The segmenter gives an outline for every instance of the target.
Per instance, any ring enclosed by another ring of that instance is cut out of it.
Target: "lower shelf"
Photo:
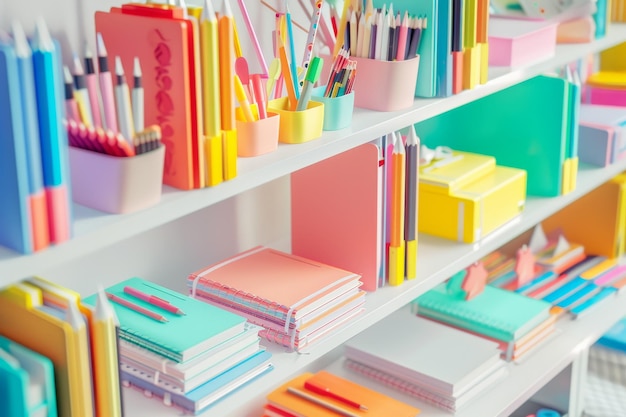
[[[579,353],[591,345],[616,322],[626,314],[626,295],[622,294],[606,300],[587,315],[577,320],[562,319],[558,324],[558,333],[520,362],[507,364],[509,371],[508,377],[483,393],[454,415],[458,417],[508,416],[528,400],[537,391],[573,361]],[[221,401],[201,416],[220,416],[259,417],[265,401],[265,395],[279,384],[275,381],[284,380],[307,370],[315,371],[326,369],[339,375],[414,405],[421,409],[420,417],[450,417],[451,414],[361,376],[343,368],[342,345],[316,361],[311,362],[305,367],[299,366],[299,361],[304,355],[291,354],[287,355],[278,353],[276,367],[272,372],[272,377],[264,380],[269,374]],[[146,415],[157,417],[169,417],[183,415],[180,411],[166,407],[159,400],[147,398],[138,391],[124,389],[125,417],[140,417]]]

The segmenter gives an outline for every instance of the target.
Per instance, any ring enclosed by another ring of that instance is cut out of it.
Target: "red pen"
[[[144,293],[132,287],[126,286],[124,288],[125,293],[142,300],[155,306],[165,310],[172,313],[180,315],[186,315],[182,310],[163,299],[156,296]]]
[[[334,399],[354,408],[364,411],[366,411],[369,409],[364,405],[360,404],[354,401],[333,392],[327,387],[320,386],[314,383],[315,382],[305,381],[304,388],[314,393]]]

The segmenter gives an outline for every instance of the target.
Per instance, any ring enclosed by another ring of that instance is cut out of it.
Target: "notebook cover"
[[[449,158],[436,159],[428,164],[420,164],[419,183],[420,192],[428,191],[449,194],[493,172],[496,165],[496,160],[492,156],[473,153],[461,152],[454,151]]]
[[[21,370],[25,372],[30,386],[29,392],[35,391],[36,393],[27,406],[27,411],[24,417],[37,415],[38,410],[46,409],[46,417],[57,417],[57,412],[56,395],[53,365],[49,358],[39,354],[16,343],[7,338],[0,336],[0,350],[3,350],[18,362]],[[21,414],[12,414],[9,411],[8,416],[18,416]]]
[[[569,241],[581,243],[588,254],[610,257],[617,257],[619,241],[625,231],[619,229],[620,218],[626,210],[622,203],[623,196],[626,192],[626,182],[619,183],[612,181],[608,181],[578,199],[546,219],[542,223],[544,230],[549,234],[560,230]]]
[[[93,412],[91,379],[85,379],[85,375],[90,375],[90,363],[81,359],[86,357],[88,346],[80,344],[79,332],[73,329],[70,324],[38,309],[42,304],[40,292],[32,287],[26,291],[23,284],[14,284],[0,291],[0,317],[11,317],[11,320],[0,320],[0,334],[50,359],[54,366],[58,413],[62,417],[74,417],[78,415],[85,417],[91,417]]]
[[[177,362],[183,362],[194,357],[243,331],[245,323],[244,318],[161,286],[139,278],[130,278],[106,289],[107,292],[122,298],[132,303],[166,317],[169,321],[165,323],[159,322],[112,301],[111,305],[114,309],[120,323],[120,337],[145,347]],[[164,310],[144,301],[124,293],[124,286],[129,286],[151,295],[164,299],[184,311],[186,315],[178,315]],[[83,300],[83,304],[95,306],[97,294],[88,297]]]
[[[289,393],[286,388],[292,387],[311,395],[329,404],[345,409],[357,416],[370,417],[386,417],[390,416],[399,417],[416,417],[420,410],[393,398],[325,371],[321,371],[315,374],[305,373],[289,381],[273,391],[267,397],[269,404],[292,413],[304,416],[327,417],[335,417],[339,414],[324,407]],[[366,405],[369,410],[365,411],[354,408],[350,408],[338,400],[317,394],[304,388],[304,383],[308,380],[328,388],[333,392],[358,403]]]
[[[381,191],[379,185],[380,174],[378,148],[373,144],[365,144],[295,172],[291,174],[291,230],[292,254],[361,274],[362,290],[375,291],[377,286],[381,239],[380,234],[380,205]]]
[[[582,103],[580,106],[579,121],[585,123],[591,123],[612,126],[615,130],[615,142],[613,148],[613,152],[612,163],[626,157],[626,113],[623,107],[605,105],[589,104]]]
[[[613,153],[615,141],[615,129],[610,126],[606,126],[590,123],[581,123],[579,125],[579,157],[581,162],[602,167],[608,166],[613,160]]]
[[[358,274],[347,271],[302,257],[265,247],[256,247],[228,259],[192,273],[188,278],[193,294],[198,283],[204,286],[223,289],[227,291],[238,292],[249,295],[260,303],[266,303],[274,308],[281,308],[288,310],[292,307],[300,309],[345,284],[349,285],[359,278]]]
[[[195,116],[192,112],[192,102],[189,55],[193,51],[188,34],[188,24],[183,21],[131,15],[118,12],[95,12],[96,31],[101,33],[108,53],[110,69],[114,68],[114,56],[120,56],[126,74],[132,74],[131,65],[135,56],[139,58],[142,64],[144,94],[146,98],[145,115],[145,125],[157,124],[161,126],[162,141],[166,147],[166,153],[163,180],[165,184],[182,189],[191,189],[195,187],[194,176],[198,168],[198,162],[194,157],[198,144],[197,130],[194,130]]]
[[[29,395],[31,391],[29,375],[27,371],[22,368],[18,360],[0,347],[0,397],[3,401],[2,408],[3,413],[13,417],[29,417]]]
[[[418,314],[491,337],[498,340],[511,341],[518,339],[548,318],[551,304],[542,300],[537,300],[491,286],[486,286],[481,294],[471,300],[467,301],[458,294],[449,294],[446,289],[446,283],[442,283],[418,298],[416,302],[418,306]]]
[[[387,319],[375,324],[351,339],[344,345],[346,357],[374,368],[385,371],[410,382],[421,385],[448,396],[460,396],[498,362],[502,364],[498,344],[480,337],[413,315],[406,311],[400,311],[393,314]],[[389,343],[396,340],[399,343]]]
[[[528,194],[539,196],[556,196],[561,193],[562,181],[562,168],[565,158],[566,135],[568,123],[569,90],[567,82],[560,78],[545,76],[538,76],[525,81],[419,123],[415,125],[416,132],[422,139],[422,143],[431,148],[438,146],[448,146],[455,150],[494,156],[499,165],[525,169],[528,173]],[[520,117],[529,113],[532,108],[532,117]],[[488,108],[488,118],[484,115]]]
[[[0,191],[4,201],[0,206],[0,244],[24,254],[33,252],[28,191],[28,170],[22,116],[21,96],[19,88],[17,62],[14,49],[0,37],[0,124],[2,128],[2,146],[0,150]]]

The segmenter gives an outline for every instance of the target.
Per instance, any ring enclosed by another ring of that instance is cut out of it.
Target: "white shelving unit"
[[[613,24],[606,38],[587,44],[558,46],[555,58],[524,68],[491,70],[488,84],[446,99],[417,99],[411,108],[397,112],[384,113],[356,109],[351,127],[340,131],[326,132],[321,138],[300,145],[281,145],[276,152],[251,159],[239,159],[239,174],[235,179],[212,188],[185,192],[165,187],[162,201],[152,208],[126,215],[110,215],[74,205],[75,237],[70,241],[35,254],[24,256],[0,247],[0,288],[29,275],[60,271],[59,275],[51,278],[63,285],[81,290],[85,295],[95,292],[99,283],[107,285],[133,274],[133,265],[152,263],[155,269],[169,268],[178,271],[175,276],[160,276],[159,282],[183,291],[185,276],[196,268],[185,261],[190,258],[197,267],[207,264],[223,250],[246,249],[238,246],[239,235],[220,235],[220,230],[207,234],[205,241],[196,237],[187,241],[184,230],[178,235],[174,229],[191,221],[216,224],[214,212],[221,214],[231,208],[231,202],[241,196],[256,198],[259,187],[274,183],[278,189],[288,189],[287,175],[295,171],[386,134],[450,110],[582,57],[626,41],[626,25]],[[317,370],[330,365],[340,357],[343,343],[452,275],[533,226],[626,168],[626,161],[603,169],[584,167],[580,169],[576,191],[558,198],[529,198],[523,214],[476,244],[467,245],[423,235],[419,237],[419,277],[398,287],[387,287],[367,295],[366,311],[348,325],[316,345],[306,354],[288,353],[277,347],[271,347],[275,369],[219,402],[203,416],[259,417],[266,393],[287,379],[306,370]],[[563,324],[562,334],[553,339],[521,365],[510,365],[511,372],[505,383],[493,388],[492,394],[468,407],[460,416],[475,417],[506,415],[531,396],[533,392],[571,362],[577,350],[591,343],[626,311],[626,303],[616,298],[580,321]],[[124,390],[126,417],[170,417],[181,414],[135,391]],[[256,244],[289,245],[288,229],[280,228],[276,235],[260,233],[246,238]],[[103,282],[90,277],[106,269],[112,258],[117,260],[116,275],[111,275]],[[249,219],[273,211],[268,207],[249,209],[242,218]],[[152,232],[167,240],[151,252]],[[422,405],[422,416],[444,416],[440,412]],[[174,258],[173,254],[180,246],[180,251],[192,253],[185,258]],[[219,244],[233,240],[237,241],[226,249]],[[283,204],[284,200],[269,203],[263,198],[262,204]],[[143,253],[139,245],[149,247]]]

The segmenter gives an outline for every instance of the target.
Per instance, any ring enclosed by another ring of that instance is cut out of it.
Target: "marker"
[[[297,103],[296,111],[302,111],[306,109],[310,100],[312,92],[313,85],[317,82],[321,73],[323,65],[323,59],[319,57],[314,57],[311,61],[305,77],[302,93]]]

